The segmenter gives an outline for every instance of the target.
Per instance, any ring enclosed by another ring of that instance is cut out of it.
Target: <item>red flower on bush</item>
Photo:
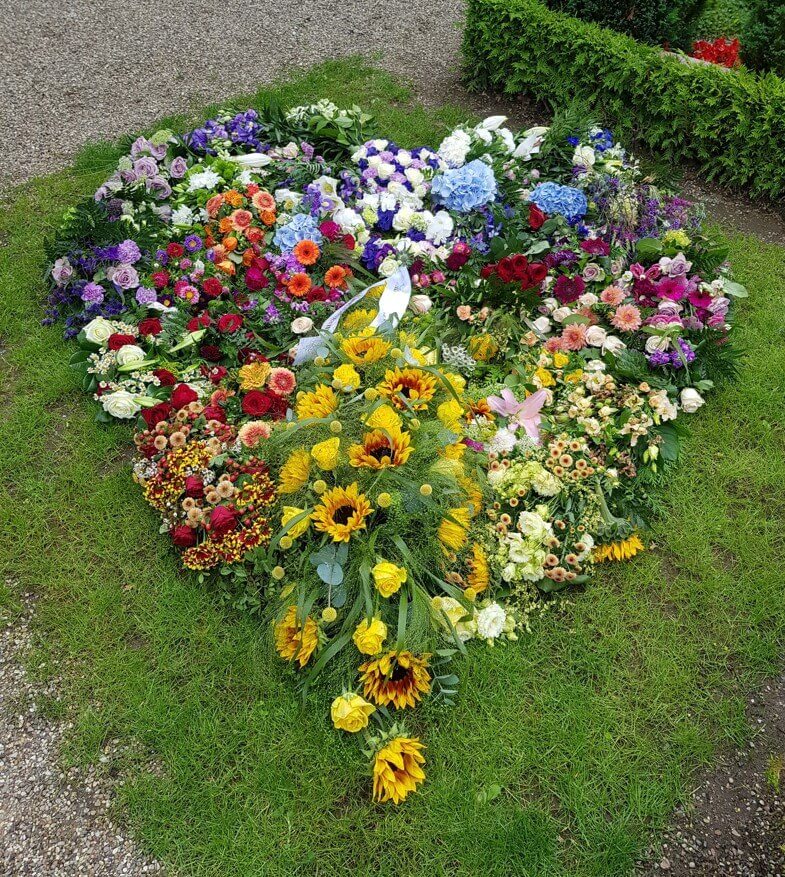
[[[207,421],[215,420],[221,423],[226,423],[226,414],[223,408],[218,405],[210,405],[204,408],[203,414]]]
[[[575,301],[584,293],[586,285],[581,276],[571,277],[573,278],[562,275],[557,278],[553,291],[554,297],[563,305],[571,303]]]
[[[468,260],[471,253],[471,248],[465,243],[461,242],[457,242],[454,246],[452,251],[447,258],[445,263],[447,268],[454,271],[458,270],[464,266]]]
[[[192,475],[187,477],[185,483],[185,493],[187,497],[194,498],[201,498],[204,494],[204,484],[202,479],[197,476]]]
[[[203,328],[208,328],[212,323],[210,316],[206,313],[202,313],[198,317],[194,317],[190,320],[188,322],[186,326],[189,331],[197,331]]]
[[[243,318],[239,314],[231,313],[220,316],[217,322],[217,327],[220,332],[230,334],[239,330],[243,323]]]
[[[167,255],[171,258],[178,259],[184,255],[184,249],[182,245],[176,242],[172,242],[167,245],[166,250]]]
[[[730,68],[738,66],[740,62],[739,58],[740,44],[738,39],[729,40],[724,37],[720,37],[712,41],[702,40],[694,42],[692,57],[711,63]]]
[[[218,362],[223,358],[223,354],[219,346],[210,344],[205,344],[200,347],[200,354],[202,358],[210,362]]]
[[[173,407],[178,410],[190,404],[190,403],[198,400],[198,395],[195,390],[186,384],[181,383],[173,389],[170,401]]]

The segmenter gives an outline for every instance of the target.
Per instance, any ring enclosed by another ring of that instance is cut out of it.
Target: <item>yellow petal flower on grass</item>
[[[303,518],[287,530],[286,535],[293,539],[295,539],[302,535],[309,529],[310,523],[310,516],[305,513],[305,509],[284,505],[281,518],[281,526],[284,527],[291,521],[303,514]]]
[[[401,409],[425,410],[436,392],[437,379],[429,373],[417,368],[396,368],[392,370],[387,370],[383,381],[377,387],[381,395],[389,399],[396,408]]]
[[[637,534],[633,534],[627,538],[611,543],[599,546],[593,550],[593,558],[595,562],[618,561],[626,560],[631,558],[644,549],[644,545]]]
[[[388,598],[399,591],[401,587],[407,580],[407,570],[389,561],[380,561],[373,567],[372,571],[375,587],[383,597]]]
[[[311,457],[307,450],[300,448],[292,452],[282,467],[280,474],[278,491],[282,494],[294,493],[307,483],[310,473]]]
[[[311,516],[317,530],[328,533],[335,542],[348,542],[354,532],[366,528],[366,518],[374,511],[365,495],[360,493],[356,482],[346,488],[338,487],[325,491]]]
[[[380,706],[391,705],[397,709],[409,707],[413,708],[423,695],[430,693],[431,679],[428,669],[428,661],[431,655],[426,654],[419,657],[407,651],[396,652],[391,651],[361,665],[359,669],[364,689],[364,695]]]
[[[373,796],[375,801],[383,803],[390,801],[398,805],[425,780],[425,774],[422,768],[425,762],[423,753],[424,745],[416,738],[396,737],[385,744],[375,755],[373,767]]]
[[[352,637],[353,641],[360,652],[365,655],[375,655],[380,652],[385,639],[387,635],[387,627],[380,618],[375,617],[371,620],[365,619],[358,625]]]
[[[442,519],[437,532],[438,539],[445,550],[457,552],[463,547],[467,539],[470,519],[470,512],[465,506],[449,510],[449,516]]]
[[[490,572],[487,555],[481,545],[477,543],[473,543],[471,551],[472,555],[468,562],[470,572],[467,577],[469,585],[477,595],[488,588],[490,581]]]
[[[311,418],[325,418],[338,408],[339,400],[335,392],[330,386],[320,385],[310,392],[304,392],[298,396],[296,404],[296,413],[299,420],[303,420]]]
[[[349,450],[349,462],[354,467],[365,467],[378,470],[392,466],[399,466],[405,464],[413,451],[409,434],[398,429],[388,431],[379,429],[364,435],[362,444],[352,446]]]
[[[311,455],[322,470],[328,471],[333,470],[337,466],[340,446],[340,438],[334,437],[321,442],[313,446],[311,450]]]
[[[297,606],[289,606],[285,616],[275,624],[275,639],[276,649],[281,658],[287,661],[297,661],[301,668],[307,664],[314,652],[318,644],[318,628],[314,619],[308,615],[302,625],[297,618]]]
[[[361,377],[359,373],[351,364],[346,363],[333,370],[333,380],[338,382],[343,390],[345,391],[358,389],[361,383]]]
[[[365,419],[365,424],[369,427],[375,429],[384,429],[390,431],[402,428],[403,422],[399,414],[389,405],[383,404],[374,409]]]
[[[351,693],[337,696],[331,704],[331,717],[335,728],[351,733],[357,733],[368,725],[369,717],[377,709],[358,694]]]
[[[369,328],[356,335],[351,336],[343,340],[341,344],[341,349],[355,365],[362,366],[371,364],[384,358],[391,349],[391,344],[375,334],[374,330]]]

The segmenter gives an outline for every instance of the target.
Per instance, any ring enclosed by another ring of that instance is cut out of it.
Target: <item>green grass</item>
[[[428,742],[428,783],[398,810],[373,805],[356,742],[332,731],[318,691],[303,707],[289,675],[272,653],[267,633],[251,620],[225,612],[207,590],[182,573],[129,475],[130,432],[122,426],[100,427],[93,422],[94,404],[81,393],[66,363],[70,351],[57,330],[41,328],[41,242],[67,206],[98,183],[111,148],[95,147],[70,170],[32,182],[18,191],[0,220],[0,336],[3,347],[0,565],[5,575],[38,592],[39,653],[31,665],[62,673],[77,722],[68,756],[93,759],[107,737],[137,742],[123,765],[131,774],[121,796],[129,819],[146,848],[184,874],[246,877],[345,873],[383,877],[455,875],[624,875],[687,788],[692,770],[710,761],[717,747],[746,738],[742,696],[763,676],[777,671],[785,635],[781,564],[785,518],[785,466],[781,386],[785,365],[785,251],[748,238],[731,238],[731,259],[752,296],[740,306],[738,340],[749,350],[739,384],[717,392],[696,418],[681,467],[663,497],[665,513],[653,532],[659,548],[628,564],[603,569],[592,586],[516,645],[473,649],[461,667],[461,698],[453,710],[426,705],[410,721]],[[325,96],[371,107],[393,137],[406,144],[434,142],[461,111],[428,112],[411,104],[405,88],[350,61],[330,64],[274,91],[287,103]],[[477,795],[497,783],[503,792],[491,802],[478,803]],[[158,763],[155,774],[140,769],[149,756]],[[15,600],[7,594],[0,604],[13,613]]]

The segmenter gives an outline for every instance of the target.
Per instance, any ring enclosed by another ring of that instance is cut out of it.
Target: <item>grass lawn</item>
[[[228,612],[193,578],[182,573],[129,474],[130,430],[119,425],[100,428],[67,363],[70,352],[58,329],[41,328],[42,238],[53,231],[64,209],[108,175],[116,150],[94,146],[71,169],[24,185],[0,218],[0,341],[3,345],[0,569],[39,595],[40,673],[62,672],[77,726],[69,751],[72,758],[93,759],[107,737],[136,740],[143,752],[123,765],[131,772],[122,797],[130,822],[148,849],[186,875],[368,875],[396,877],[447,875],[627,875],[649,832],[667,819],[697,766],[710,760],[717,747],[746,737],[743,696],[763,675],[777,672],[785,636],[781,559],[785,546],[785,440],[782,415],[782,378],[785,368],[785,250],[736,236],[730,241],[737,277],[751,292],[738,309],[738,340],[748,351],[739,383],[716,393],[698,415],[678,473],[663,496],[664,511],[652,535],[659,547],[630,563],[602,569],[595,583],[516,645],[470,649],[470,660],[460,664],[461,694],[455,709],[425,705],[408,722],[428,743],[428,783],[400,809],[373,805],[356,742],[332,731],[320,693],[304,704],[258,623]],[[404,144],[437,143],[444,129],[462,116],[458,107],[433,112],[411,105],[407,89],[353,61],[329,64],[273,91],[291,104],[323,97],[369,107],[389,133]],[[161,767],[155,774],[136,769],[151,754]],[[482,792],[496,783],[503,793],[484,804]],[[13,595],[5,592],[5,611],[14,613]]]

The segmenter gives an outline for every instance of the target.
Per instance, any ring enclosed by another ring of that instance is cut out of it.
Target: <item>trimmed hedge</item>
[[[780,202],[785,202],[785,81],[772,74],[757,75],[744,71],[727,71],[708,65],[685,64],[626,36],[545,8],[538,0],[469,0],[463,44],[463,76],[467,87],[476,90],[494,90],[509,94],[525,94],[560,106],[576,98],[586,103],[623,138],[636,140],[670,161],[688,159],[697,163],[707,177]]]

